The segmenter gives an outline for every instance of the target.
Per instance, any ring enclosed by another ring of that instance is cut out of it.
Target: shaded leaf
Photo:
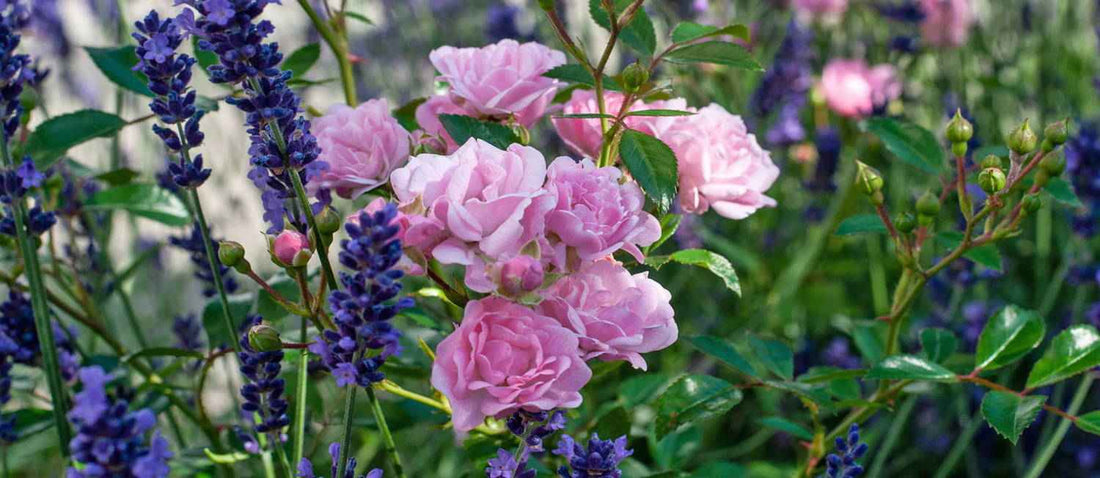
[[[421,97],[413,100],[393,110],[392,115],[406,130],[411,132],[421,128],[415,117],[416,109],[427,101],[428,97]]]
[[[787,344],[779,340],[759,337],[752,334],[749,338],[749,343],[755,355],[767,369],[777,376],[786,380],[791,380],[793,377],[793,352]]]
[[[931,361],[939,363],[950,357],[956,350],[958,343],[956,336],[950,331],[940,328],[929,328],[921,331],[920,336],[920,340],[922,348],[922,354]]]
[[[96,192],[86,203],[87,208],[101,210],[121,210],[168,225],[179,226],[191,224],[190,212],[180,198],[171,192],[154,184],[128,184],[122,186],[118,186]]]
[[[122,362],[129,363],[138,358],[153,357],[168,357],[191,358],[199,359],[204,358],[204,354],[198,351],[169,347],[152,347],[128,354],[121,358]]]
[[[691,336],[685,338],[689,343],[706,354],[717,359],[737,371],[751,377],[758,377],[757,373],[750,363],[729,343],[716,337],[710,336]]]
[[[53,117],[37,126],[27,140],[24,153],[31,155],[38,170],[44,170],[51,166],[71,148],[92,139],[112,136],[128,124],[121,118],[112,114],[95,110],[82,110]]]
[[[296,50],[286,57],[282,64],[282,69],[290,71],[293,76],[291,77],[301,79],[318,60],[321,53],[321,46],[317,43],[310,43]]]
[[[1002,260],[1001,255],[995,244],[986,244],[981,246],[972,248],[962,256],[992,270],[998,271],[1002,271]],[[936,241],[943,247],[947,249],[956,249],[962,242],[963,233],[958,231],[944,231],[936,234]]]
[[[708,37],[725,35],[729,35],[745,41],[750,41],[750,31],[748,27],[740,24],[736,24],[720,27],[708,25],[704,25],[692,22],[681,22],[676,25],[671,33],[671,38],[674,43],[682,43]]]
[[[690,44],[673,50],[664,57],[666,61],[674,63],[708,63],[719,64],[754,71],[764,71],[763,67],[755,60],[749,51],[737,44],[719,41],[709,41],[707,42]]]
[[[760,420],[760,424],[766,427],[778,430],[789,434],[797,438],[808,441],[813,441],[813,433],[804,427],[779,416],[772,416]]]
[[[445,114],[441,114],[439,118],[444,127],[456,143],[461,146],[471,138],[483,140],[502,150],[514,143],[518,143],[519,139],[511,128],[495,123],[484,122],[468,116]]]
[[[1078,416],[1075,425],[1080,429],[1086,432],[1096,435],[1100,435],[1100,410]]]
[[[975,366],[984,370],[992,370],[1009,364],[1021,358],[1041,343],[1045,334],[1045,322],[1037,312],[1020,308],[1014,305],[1009,305],[997,312],[986,324],[979,337],[975,355]]]
[[[729,383],[718,378],[705,375],[688,375],[682,377],[675,382],[661,395],[656,404],[658,412],[656,419],[657,435],[662,436],[678,428],[682,425],[700,420],[719,416],[731,409],[743,399],[741,392]]]
[[[678,178],[676,158],[672,150],[662,141],[654,137],[638,131],[627,129],[622,134],[619,147],[620,155],[631,174],[662,213],[670,209],[677,196]]]
[[[591,73],[586,68],[579,64],[572,63],[558,66],[541,75],[546,77],[593,87],[595,86],[595,82]],[[617,91],[621,91],[622,87],[611,77],[604,74],[602,83],[605,90]]]
[[[670,377],[657,374],[651,373],[649,374],[638,375],[625,380],[619,387],[619,399],[625,408],[629,409],[639,405],[648,403],[654,399],[669,383]]]
[[[1064,179],[1059,177],[1055,177],[1050,179],[1043,189],[1057,201],[1074,208],[1085,207],[1076,194],[1072,185]]]
[[[1015,445],[1023,431],[1034,421],[1046,399],[1042,396],[1029,396],[1023,397],[1014,393],[998,391],[989,391],[984,397],[981,404],[981,412],[983,417],[995,431]]]
[[[134,45],[110,48],[84,47],[95,65],[110,81],[127,90],[148,97],[154,96],[147,86],[148,79],[142,72],[133,70],[139,61]]]
[[[713,252],[701,249],[684,249],[669,255],[661,256],[651,256],[645,259],[646,264],[658,269],[669,262],[673,262],[705,268],[723,280],[727,288],[737,295],[741,294],[739,279],[734,268],[726,258]]]
[[[214,348],[231,346],[234,341],[238,340],[238,330],[228,331],[222,311],[220,299],[216,297],[207,302],[202,312],[203,327],[207,335],[209,347]],[[251,309],[254,301],[252,295],[247,293],[229,295],[230,314],[236,327],[240,327],[248,313]]]
[[[629,111],[625,116],[662,117],[691,116],[696,114],[695,112],[678,110],[656,109],[646,109],[642,110]]]
[[[656,47],[656,36],[654,27],[650,18],[643,8],[639,8],[633,19],[620,33],[619,37],[622,42],[645,56],[652,56]],[[589,0],[589,11],[594,21],[602,27],[609,30],[611,25],[608,13],[601,5],[601,0]],[[621,14],[634,0],[614,0],[615,13]]]
[[[867,373],[867,369],[845,369],[829,366],[817,366],[811,368],[804,373],[798,376],[797,381],[812,384],[835,381],[836,380],[858,378],[863,376]]]
[[[887,228],[879,216],[875,214],[862,214],[849,217],[843,220],[837,228],[835,234],[838,236],[844,236],[865,233],[887,233]]]
[[[1094,326],[1082,324],[1070,327],[1057,335],[1052,341],[1042,356],[1035,364],[1029,374],[1026,387],[1030,389],[1036,388],[1062,381],[1087,370],[1100,365],[1100,335]]]
[[[933,133],[915,124],[884,117],[876,117],[867,120],[867,130],[883,141],[887,149],[904,162],[929,173],[936,174],[942,169],[946,161],[944,151]]]
[[[949,370],[940,365],[921,357],[910,355],[896,355],[887,358],[875,365],[867,375],[865,379],[876,380],[904,380],[902,379],[947,382],[956,381],[956,375]]]

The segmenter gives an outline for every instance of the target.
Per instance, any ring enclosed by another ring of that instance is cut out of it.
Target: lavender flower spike
[[[348,458],[343,477],[338,477],[338,468],[340,456],[340,444],[335,442],[330,444],[328,451],[332,460],[331,472],[330,478],[356,478],[355,472],[357,465],[357,461],[354,457]],[[297,466],[297,471],[296,476],[299,478],[322,478],[314,473],[312,462],[307,458],[303,457]],[[375,468],[364,475],[359,475],[359,478],[383,478],[383,470]]]

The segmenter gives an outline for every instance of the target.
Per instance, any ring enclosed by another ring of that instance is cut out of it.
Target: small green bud
[[[267,352],[279,350],[283,347],[278,331],[270,326],[262,323],[249,329],[248,334],[248,341],[250,346],[257,352]]]
[[[230,267],[243,274],[247,274],[251,269],[249,262],[245,258],[245,249],[240,243],[232,241],[223,241],[218,244],[218,259],[225,266]]]
[[[639,63],[635,62],[627,66],[621,73],[621,78],[624,90],[631,93],[639,91],[649,80],[650,76],[648,70]]]
[[[964,143],[968,142],[973,136],[973,125],[961,115],[961,110],[957,109],[956,113],[952,119],[948,124],[946,134],[947,139],[953,144]]]
[[[1034,132],[1030,128],[1029,120],[1025,120],[1023,124],[1009,135],[1007,143],[1009,148],[1014,152],[1018,154],[1026,154],[1035,150],[1038,145],[1038,139]]]
[[[911,233],[916,227],[917,223],[912,213],[906,212],[901,212],[896,215],[894,219],[894,223],[897,230],[902,233],[905,234]]]
[[[1022,210],[1028,213],[1034,213],[1040,208],[1042,204],[1042,200],[1038,194],[1029,194],[1024,196],[1022,200],[1021,199]]]
[[[940,212],[940,202],[938,197],[930,191],[923,194],[916,202],[916,209],[919,216],[935,217]]]
[[[983,158],[980,164],[981,168],[1000,168],[1004,165],[1000,157],[992,154],[990,154]]]
[[[965,157],[968,149],[968,144],[965,142],[955,142],[957,143],[952,143],[951,148],[953,155],[957,157]]]
[[[1052,153],[1053,154],[1048,154],[1040,161],[1039,166],[1051,177],[1058,177],[1064,170],[1066,165],[1066,161],[1063,155]]]
[[[982,190],[988,194],[992,194],[1002,190],[1005,187],[1007,180],[1005,173],[999,168],[985,168],[979,173],[978,182]]]
[[[329,206],[325,206],[315,218],[318,230],[324,235],[331,235],[336,233],[340,228],[343,221],[338,212]]]
[[[884,186],[884,180],[880,172],[861,161],[857,161],[857,175],[856,182],[862,192],[867,195],[872,196],[881,191]]]
[[[1055,146],[1063,144],[1068,140],[1068,120],[1064,120],[1049,124],[1044,131],[1044,140],[1048,140]]]

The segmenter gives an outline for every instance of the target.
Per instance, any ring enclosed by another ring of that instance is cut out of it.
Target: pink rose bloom
[[[702,214],[712,207],[720,215],[733,219],[744,219],[760,208],[775,206],[777,201],[763,194],[778,178],[779,169],[772,161],[768,152],[761,148],[753,134],[749,134],[742,118],[731,114],[719,105],[711,104],[686,120],[661,138],[673,149],[678,161],[681,209],[687,213]]]
[[[449,84],[456,102],[481,116],[515,116],[516,120],[526,128],[543,116],[559,85],[559,81],[541,76],[548,71],[567,62],[565,54],[534,42],[521,44],[511,39],[505,39],[497,43],[479,48],[458,48],[446,46],[433,50],[428,57],[440,74],[439,79]]]
[[[308,261],[311,254],[309,247],[309,240],[305,235],[293,230],[287,229],[282,231],[279,235],[275,237],[271,244],[270,249],[273,256],[284,265],[288,265],[301,266],[303,260]]]
[[[490,258],[503,258],[517,255],[524,246],[542,233],[545,213],[553,202],[542,188],[546,174],[545,158],[532,147],[513,144],[506,150],[501,150],[482,140],[472,139],[450,155],[423,154],[413,157],[406,166],[398,169],[391,175],[391,184],[404,210],[411,215],[406,237],[409,245],[420,249],[445,264],[470,265],[486,256]]]
[[[565,276],[541,293],[544,299],[538,306],[538,311],[557,320],[578,335],[580,348],[586,360],[597,358],[605,361],[626,360],[635,368],[645,370],[647,365],[641,354],[663,349],[676,342],[678,331],[673,309],[670,304],[671,294],[658,283],[648,278],[648,272],[632,275],[617,262],[605,260],[589,263],[576,273]]]
[[[869,68],[864,61],[836,59],[829,62],[824,69],[821,81],[821,90],[830,109],[843,116],[856,118],[870,115],[876,106],[881,106],[900,96],[901,86],[893,66],[884,64]]]
[[[406,244],[406,236],[411,222],[409,216],[399,210],[396,216],[391,223],[399,228],[395,238],[401,241],[405,253],[395,266],[409,275],[423,275],[425,271],[421,264],[423,257],[418,251],[410,247]],[[383,209],[388,202],[382,198],[376,198],[361,210],[347,217],[346,222],[358,225],[360,214],[365,213],[369,215],[379,211]],[[412,259],[416,256],[420,261]]]
[[[388,102],[382,98],[365,102],[354,109],[343,105],[333,105],[326,115],[312,120],[312,131],[321,149],[319,159],[328,163],[329,169],[320,174],[318,180],[310,183],[314,187],[332,188],[340,197],[353,198],[388,181],[390,173],[408,160],[412,144],[412,137],[391,114]]]
[[[660,237],[661,227],[656,218],[644,211],[645,198],[641,189],[633,181],[621,182],[622,172],[616,167],[597,168],[591,160],[585,159],[579,163],[568,157],[559,157],[549,166],[545,188],[555,201],[554,207],[545,217],[547,232],[552,233],[563,246],[574,249],[579,259],[585,261],[601,259],[621,249],[629,253],[640,262],[645,260],[639,247],[651,244]],[[559,257],[571,257],[571,254],[558,254]]]
[[[577,336],[553,319],[497,296],[468,302],[461,325],[438,345],[430,383],[448,398],[453,411],[452,420],[455,430],[461,433],[468,432],[482,423],[486,417],[502,417],[521,409],[535,411],[576,407],[583,401],[579,391],[591,378],[591,371],[579,355]]]
[[[848,8],[848,0],[793,0],[792,5],[799,17],[804,20],[821,19],[825,19],[831,21],[836,21],[840,19]]]
[[[586,157],[598,158],[602,142],[602,127],[599,119],[553,118],[552,122],[558,134],[572,150]],[[635,116],[626,118],[624,122],[630,128],[656,136],[669,128],[684,117],[651,117]],[[564,106],[561,114],[591,114],[600,112],[593,90],[575,90],[570,99]],[[647,103],[635,101],[630,111],[661,109],[688,111],[686,100],[679,98],[669,100]],[[617,92],[605,92],[605,108],[608,114],[616,115],[621,110],[624,96]]]
[[[971,5],[969,0],[922,0],[920,5],[926,16],[921,24],[922,39],[928,44],[939,47],[957,47],[963,45],[967,40],[970,28],[975,20]]]
[[[468,115],[465,109],[457,104],[447,95],[437,95],[429,98],[416,108],[415,115],[416,121],[422,129],[419,133],[424,137],[419,140],[422,144],[426,144],[436,151],[441,151],[449,154],[457,150],[458,146],[450,136],[440,121],[439,116],[445,114]]]

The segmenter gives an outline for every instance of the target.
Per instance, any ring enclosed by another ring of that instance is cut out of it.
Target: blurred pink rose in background
[[[460,326],[438,345],[431,375],[431,384],[448,398],[453,411],[452,419],[455,430],[461,433],[468,432],[482,423],[486,417],[502,417],[521,409],[535,411],[577,407],[583,401],[579,391],[591,378],[591,371],[579,354],[577,336],[553,319],[498,296],[468,302]]]
[[[648,367],[641,354],[663,349],[676,342],[678,331],[673,309],[670,304],[671,294],[658,283],[648,278],[648,272],[631,275],[621,264],[610,260],[591,262],[577,272],[563,277],[541,293],[545,299],[537,306],[540,312],[556,319],[565,327],[576,333],[585,359],[598,358],[605,361],[626,360],[635,368],[644,370]]]
[[[333,105],[324,116],[312,120],[312,131],[321,149],[319,159],[328,163],[329,168],[319,175],[318,180],[310,183],[314,188],[321,187],[333,189],[340,197],[353,198],[388,181],[390,172],[406,163],[412,149],[412,137],[391,114],[388,102],[384,99],[374,99],[361,104],[354,109],[344,105]]]
[[[863,60],[835,59],[828,62],[824,69],[820,85],[822,93],[829,108],[840,115],[848,117],[864,117],[870,115],[876,107],[880,107],[901,95],[901,84],[897,76],[896,69],[891,65],[884,64],[869,68]]]
[[[921,24],[922,41],[930,45],[940,47],[957,47],[963,45],[967,40],[970,28],[976,20],[969,0],[921,0],[921,7],[926,16]]]
[[[478,48],[459,48],[444,46],[430,52],[429,59],[440,74],[439,79],[449,84],[451,94],[456,104],[463,106],[475,116],[514,116],[521,125],[528,127],[542,117],[561,82],[542,76],[546,72],[567,62],[564,53],[534,42],[521,44],[508,38],[497,43]]]
[[[840,19],[846,11],[848,7],[848,0],[793,0],[791,4],[799,18],[804,21],[808,21],[816,19],[821,19],[829,21],[836,21]]]
[[[677,158],[679,168],[680,206],[687,213],[701,214],[712,208],[720,215],[733,219],[744,219],[760,208],[774,206],[777,202],[763,193],[777,180],[780,171],[770,158],[770,154],[759,145],[754,135],[748,133],[747,128],[739,116],[733,115],[717,104],[711,104],[692,116],[685,117],[660,138],[671,147]]]

